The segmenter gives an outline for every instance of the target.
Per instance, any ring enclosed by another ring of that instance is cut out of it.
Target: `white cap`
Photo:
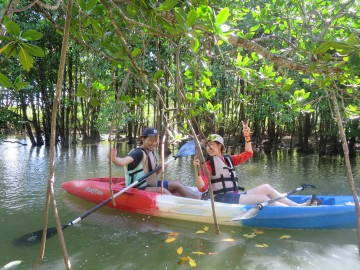
[[[223,147],[223,152],[227,151],[226,150],[226,147],[225,146],[223,137],[219,136],[221,135],[215,134],[211,134],[210,136],[209,134],[208,140],[211,141],[217,142],[221,144]]]

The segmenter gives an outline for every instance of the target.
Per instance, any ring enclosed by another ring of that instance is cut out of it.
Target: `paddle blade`
[[[195,147],[195,143],[194,140],[192,140],[188,142],[181,147],[175,157],[176,158],[180,157],[187,156],[195,155],[196,151]]]
[[[37,244],[40,242],[41,242],[43,231],[44,230],[38,230],[40,231],[33,232],[25,235],[21,237],[14,240],[13,243],[18,246],[28,246]],[[57,232],[56,227],[52,227],[47,229],[46,237],[49,238],[56,234]]]
[[[248,219],[255,217],[258,213],[259,212],[259,208],[258,207],[254,207],[250,209],[231,219],[231,221],[235,221],[239,220]]]

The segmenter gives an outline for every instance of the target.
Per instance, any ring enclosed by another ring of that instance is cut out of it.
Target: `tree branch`
[[[242,47],[252,52],[254,52],[262,56],[262,57],[278,66],[285,67],[292,70],[302,72],[307,74],[311,72],[310,65],[301,63],[295,61],[272,53],[268,50],[262,46],[252,41],[239,37],[235,35],[230,35],[228,39],[229,43],[233,45],[233,46]],[[331,67],[327,67],[317,66],[313,71],[320,73],[335,73],[342,72],[342,70],[335,68]]]

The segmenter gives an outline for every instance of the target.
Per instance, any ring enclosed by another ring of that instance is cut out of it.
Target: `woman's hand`
[[[193,165],[196,167],[200,166],[200,161],[197,155],[195,155],[194,158]]]
[[[243,136],[245,137],[249,137],[251,134],[249,126],[249,118],[246,123],[245,125],[244,121],[242,121],[243,129]]]
[[[111,158],[112,162],[115,158],[116,159],[117,152],[116,148],[112,148],[110,153],[108,153],[108,157]]]

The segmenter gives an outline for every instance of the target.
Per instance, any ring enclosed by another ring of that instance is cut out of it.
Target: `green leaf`
[[[98,33],[102,35],[103,33],[103,29],[100,24],[99,21],[95,20],[92,20],[92,26],[94,30]]]
[[[101,90],[105,90],[105,88],[106,88],[104,84],[103,84],[99,81],[95,81],[93,84],[93,89]]]
[[[229,9],[230,8],[226,7],[224,8],[216,15],[215,22],[216,24],[221,25],[225,23],[228,18],[230,14]]]
[[[354,46],[350,44],[348,44],[344,42],[341,42],[333,41],[331,42],[330,43],[331,47],[339,51],[341,51],[345,53],[348,53],[354,49]]]
[[[91,97],[89,101],[90,105],[91,105],[95,107],[101,106],[99,105],[101,104],[97,98],[92,97],[92,99]]]
[[[153,78],[154,80],[158,80],[159,78],[163,77],[164,73],[163,70],[157,70],[154,75]]]
[[[33,66],[34,61],[32,56],[25,51],[24,48],[21,47],[20,49],[19,56],[19,60],[23,68],[27,71],[29,71]]]
[[[37,31],[33,29],[29,30],[28,30],[23,33],[22,37],[29,41],[33,41],[41,39],[43,36],[43,34],[42,33]]]
[[[184,75],[189,79],[193,78],[193,74],[191,70],[186,70],[188,71],[184,72]]]
[[[320,45],[315,51],[316,54],[319,54],[327,52],[330,49],[331,45],[330,47],[330,42],[325,42],[321,44]]]
[[[314,112],[314,109],[311,108],[311,104],[306,104],[304,108],[303,109],[304,112],[308,112],[309,113]]]
[[[162,3],[159,7],[156,8],[157,11],[167,11],[172,9],[177,5],[178,1],[174,0],[166,0],[166,1]]]
[[[83,11],[91,11],[95,6],[97,2],[97,0],[79,0],[77,1],[80,7]]]
[[[223,32],[221,28],[220,28],[218,24],[216,24],[214,25],[215,33],[218,35],[223,35]]]
[[[297,90],[294,92],[294,96],[297,100],[301,100],[304,99],[305,91],[304,89],[300,89],[302,90]]]
[[[211,80],[203,74],[201,74],[201,81],[204,83],[206,84],[204,85],[211,86]]]
[[[172,35],[177,35],[181,33],[182,31],[179,29],[172,27],[168,25],[163,25],[164,28]]]
[[[7,44],[1,48],[0,49],[0,54],[6,50],[9,46],[9,44]]]
[[[222,41],[223,41],[228,44],[229,44],[228,37],[227,36],[222,34],[218,34],[218,36],[221,40]],[[220,45],[221,44],[223,43],[220,43],[220,40],[218,41]]]
[[[45,55],[43,49],[35,45],[32,45],[24,43],[22,45],[25,51],[29,54],[33,56],[41,57],[45,57],[43,56]]]
[[[12,21],[10,21],[5,23],[5,27],[6,27],[9,34],[16,36],[20,36],[21,32],[20,26],[16,23]]]
[[[192,51],[196,53],[197,52],[200,45],[199,39],[196,37],[192,36],[191,38],[190,36],[190,47]]]
[[[213,111],[214,107],[210,102],[207,102],[206,107],[207,110],[212,111]]]
[[[86,97],[88,94],[88,90],[86,85],[82,83],[81,83],[79,84],[78,85],[77,96],[80,97]]]
[[[86,7],[87,11],[88,11],[92,10],[95,6],[97,2],[97,0],[87,0],[86,3]]]
[[[348,62],[351,66],[356,67],[360,67],[360,53],[356,52],[352,53],[349,57]]]
[[[7,88],[11,88],[13,89],[14,87],[12,83],[8,77],[1,73],[0,74],[0,85],[2,85],[2,86]]]
[[[205,89],[204,88],[202,92],[203,96],[207,99],[211,99],[214,95],[215,97],[216,92],[216,88],[214,87],[212,88],[208,91]]]
[[[87,9],[86,4],[86,0],[79,0],[77,1],[81,9],[85,11]]]
[[[22,75],[19,75],[15,80],[14,85],[15,83],[15,89],[18,90],[24,89],[26,87],[31,83],[27,82],[23,82],[23,80]]]
[[[4,52],[5,52],[6,57],[8,58],[12,57],[16,57],[17,55],[17,44],[14,42],[10,43],[9,43],[7,47]]]
[[[185,24],[185,17],[187,17],[187,16],[182,9],[176,8],[175,11],[175,17],[181,28],[184,28]]]
[[[353,33],[348,37],[347,42],[348,44],[352,45],[356,46],[354,45],[359,45],[360,43],[360,41],[354,33]]]
[[[133,57],[136,57],[141,54],[141,49],[139,48],[135,48],[131,53]]]
[[[255,32],[257,29],[258,31],[258,29],[260,26],[260,24],[258,24],[250,28],[250,32]]]
[[[194,25],[197,19],[197,14],[195,10],[191,10],[187,15],[187,18],[186,23],[187,27],[190,27]]]

